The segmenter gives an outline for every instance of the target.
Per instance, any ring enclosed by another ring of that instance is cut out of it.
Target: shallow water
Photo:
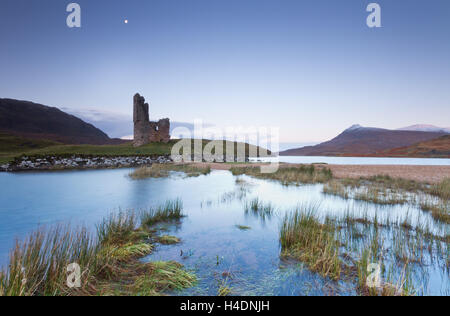
[[[320,156],[281,156],[276,158],[251,158],[250,161],[255,161],[270,162],[277,161],[285,163],[297,163],[302,164],[321,163],[341,165],[425,165],[450,166],[450,159],[446,158],[401,158],[379,157],[342,157]]]
[[[322,194],[322,185],[283,186],[276,182],[253,179],[243,176],[244,185],[236,184],[236,178],[227,171],[213,171],[210,175],[184,179],[179,173],[168,178],[148,179],[136,181],[128,178],[129,169],[0,174],[0,264],[5,264],[8,252],[16,237],[23,238],[40,225],[59,223],[85,224],[92,227],[111,212],[120,209],[139,209],[158,205],[169,199],[181,198],[186,216],[179,224],[166,224],[164,234],[171,234],[181,238],[182,243],[168,246],[158,246],[155,252],[142,260],[176,260],[195,271],[199,279],[198,286],[175,294],[196,295],[216,295],[220,284],[231,286],[233,295],[328,295],[333,294],[348,295],[357,294],[351,282],[336,283],[325,279],[298,263],[280,261],[280,247],[278,239],[280,222],[285,213],[300,205],[319,205],[321,214],[343,215],[347,212],[355,212],[359,215],[386,217],[397,220],[409,217],[412,223],[428,221],[439,233],[448,228],[434,223],[430,216],[411,206],[379,206]],[[425,276],[423,294],[449,294],[448,272],[444,272],[434,263],[430,263]],[[265,202],[271,202],[276,208],[273,216],[264,219],[244,211],[244,202],[256,197]],[[245,225],[252,228],[248,230],[239,230],[235,225]]]

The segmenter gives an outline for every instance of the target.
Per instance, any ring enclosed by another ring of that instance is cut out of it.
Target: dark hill
[[[318,145],[289,150],[280,152],[280,156],[356,156],[375,155],[379,152],[401,147],[407,147],[422,142],[428,141],[446,135],[446,132],[401,131],[399,130],[391,130],[376,128],[368,128],[357,125],[354,125],[333,139]]]
[[[68,144],[93,144],[98,145],[116,143],[121,141],[111,139],[103,132],[97,128],[72,115],[70,115],[54,107],[50,107],[26,101],[22,101],[11,99],[0,99],[0,131],[23,137],[35,139],[45,139]]]

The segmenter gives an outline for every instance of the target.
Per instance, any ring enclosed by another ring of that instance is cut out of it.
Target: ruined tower
[[[163,119],[156,122],[150,122],[149,117],[149,107],[148,103],[145,103],[145,98],[136,93],[133,100],[134,106],[134,113],[133,117],[134,125],[134,146],[136,147],[144,145],[153,142],[161,142],[168,143],[170,140],[170,119]]]

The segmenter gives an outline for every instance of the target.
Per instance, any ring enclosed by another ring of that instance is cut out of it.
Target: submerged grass
[[[252,214],[264,220],[268,217],[269,219],[273,216],[274,212],[274,208],[272,204],[270,203],[265,203],[258,198],[255,198],[245,203],[245,214]]]
[[[428,202],[422,202],[421,205],[421,209],[426,212],[430,212],[432,217],[437,221],[442,223],[449,224],[450,224],[450,202],[441,202],[437,204],[433,203],[426,201]]]
[[[148,166],[141,167],[130,173],[129,177],[135,180],[150,178],[155,178],[168,177],[171,171],[179,172],[183,172],[187,177],[196,177],[202,175],[206,175],[210,173],[212,169],[208,166],[205,166],[193,164],[152,164],[150,167]]]
[[[174,236],[166,235],[164,235],[157,238],[158,242],[165,245],[170,245],[178,243],[181,241],[180,239]]]
[[[197,280],[193,274],[184,270],[182,265],[174,261],[163,262],[163,261],[151,262],[149,274],[144,274],[136,278],[135,279],[131,287],[131,292],[137,296],[156,296],[168,291],[179,290],[194,286]]]
[[[410,180],[394,178],[385,175],[356,179],[333,179],[323,185],[323,193],[342,197],[346,199],[352,198],[353,199],[381,205],[409,204],[416,206],[424,211],[430,212],[431,216],[438,222],[450,224],[450,179],[446,179],[437,184],[431,185]]]
[[[55,296],[78,295],[160,295],[164,290],[178,289],[192,285],[195,281],[195,276],[183,270],[179,264],[171,262],[165,263],[160,262],[142,263],[138,259],[152,252],[153,246],[149,241],[152,233],[145,226],[140,226],[135,213],[131,212],[121,212],[117,214],[112,214],[97,226],[97,235],[90,234],[86,228],[73,229],[69,226],[57,226],[48,230],[40,229],[30,235],[28,239],[23,242],[17,242],[15,248],[11,251],[8,267],[0,272],[0,296]],[[80,268],[81,282],[78,287],[69,287],[67,283],[68,277],[68,270],[70,266]]]
[[[408,202],[407,197],[406,199],[405,193],[392,192],[385,188],[374,187],[370,186],[365,188],[360,189],[353,197],[356,200],[365,201],[371,203],[385,205],[404,204]]]
[[[323,189],[323,193],[342,197],[346,199],[349,198],[349,194],[345,186],[340,182],[335,180],[328,181],[330,182],[325,183]]]
[[[250,230],[251,228],[250,226],[240,225],[235,225],[236,228],[242,231]]]

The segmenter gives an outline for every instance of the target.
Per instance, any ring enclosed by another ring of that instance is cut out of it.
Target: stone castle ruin
[[[153,142],[159,142],[168,143],[170,140],[170,119],[162,119],[157,122],[149,121],[149,104],[145,102],[145,98],[137,94],[134,97],[134,114],[133,118],[134,122],[134,146],[136,147],[144,145]]]

